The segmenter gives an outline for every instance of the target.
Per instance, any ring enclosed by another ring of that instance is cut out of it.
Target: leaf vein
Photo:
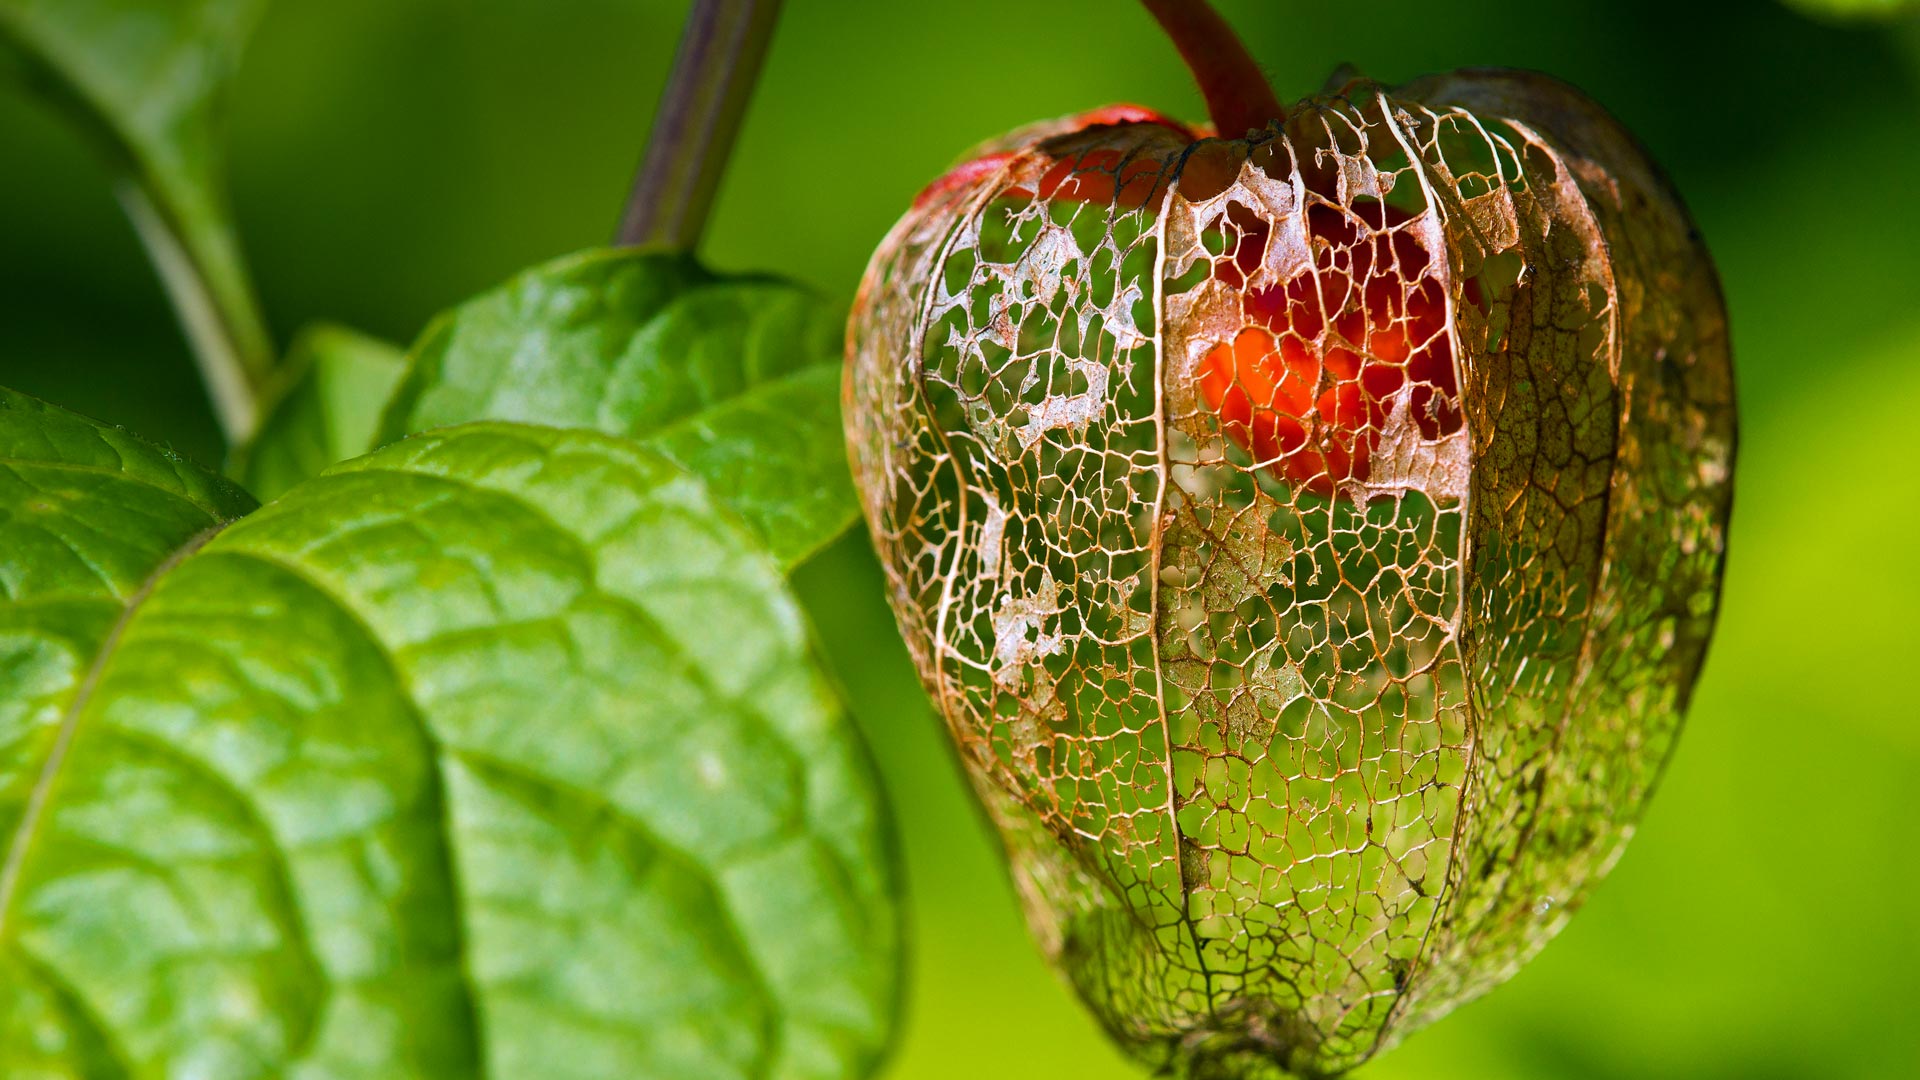
[[[0,864],[0,941],[7,940],[12,903],[18,888],[28,854],[77,731],[79,721],[129,623],[165,575],[209,542],[225,525],[220,522],[194,535],[160,563],[129,599],[97,651],[85,677],[65,711],[54,744],[31,791],[25,809],[8,847],[4,864]]]

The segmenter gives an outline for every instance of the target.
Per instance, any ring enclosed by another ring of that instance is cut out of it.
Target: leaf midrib
[[[122,610],[96,652],[83,679],[64,713],[54,743],[29,795],[27,805],[8,845],[4,864],[0,864],[0,943],[6,940],[10,927],[9,917],[29,852],[33,845],[54,788],[78,730],[79,722],[133,617],[167,574],[213,539],[226,527],[226,521],[219,521],[188,538],[156,567],[122,605]]]

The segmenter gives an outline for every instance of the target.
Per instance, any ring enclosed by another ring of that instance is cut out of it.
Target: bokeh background
[[[1743,429],[1723,619],[1677,759],[1624,861],[1559,940],[1510,983],[1360,1071],[1360,1077],[1770,1080],[1920,1076],[1920,312],[1920,24],[1824,22],[1770,1],[1221,0],[1286,99],[1309,92],[1343,60],[1389,82],[1448,67],[1494,64],[1540,68],[1579,84],[1616,112],[1671,171],[1719,260],[1732,314]],[[610,237],[685,7],[674,0],[277,0],[258,29],[229,116],[232,188],[243,238],[278,339],[321,317],[406,342],[435,311],[527,265]],[[1028,121],[1124,99],[1197,119],[1199,96],[1145,14],[1126,0],[791,0],[721,197],[705,251],[720,267],[782,271],[849,299],[868,254],[917,189],[973,142]],[[1038,958],[1023,929],[993,841],[973,809],[891,624],[865,537],[852,536],[802,569],[799,584],[887,780],[907,857],[915,945],[907,1016],[889,1078],[1137,1077]],[[0,382],[133,428],[214,464],[222,451],[183,341],[98,164],[76,137],[36,103],[0,91]]]

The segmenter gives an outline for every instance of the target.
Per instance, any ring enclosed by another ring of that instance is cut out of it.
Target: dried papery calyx
[[[1486,69],[1435,76],[1393,89],[1350,79],[1244,133],[1219,116],[1223,139],[1129,106],[1025,129],[989,146],[928,189],[874,255],[850,324],[846,398],[851,456],[899,625],[1006,848],[1034,932],[1108,1030],[1134,1054],[1177,1077],[1339,1074],[1505,978],[1550,937],[1620,853],[1671,749],[1713,625],[1729,504],[1734,415],[1724,310],[1712,266],[1676,195],[1628,134],[1577,91],[1539,75]]]

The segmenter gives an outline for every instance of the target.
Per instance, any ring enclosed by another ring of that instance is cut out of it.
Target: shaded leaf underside
[[[228,358],[208,372],[215,381],[236,379],[242,370],[263,373],[271,351],[227,208],[219,132],[223,101],[244,45],[265,5],[264,0],[0,0],[0,76],[16,67],[27,84],[63,108],[126,181],[118,193],[149,248],[197,350]],[[217,384],[211,388],[227,422],[243,429],[252,421],[244,387]]]
[[[269,501],[334,463],[369,450],[383,404],[404,372],[404,352],[390,344],[337,325],[319,324],[303,330],[290,348],[282,366],[286,384],[269,408],[256,437],[232,457],[228,470],[254,495]]]

